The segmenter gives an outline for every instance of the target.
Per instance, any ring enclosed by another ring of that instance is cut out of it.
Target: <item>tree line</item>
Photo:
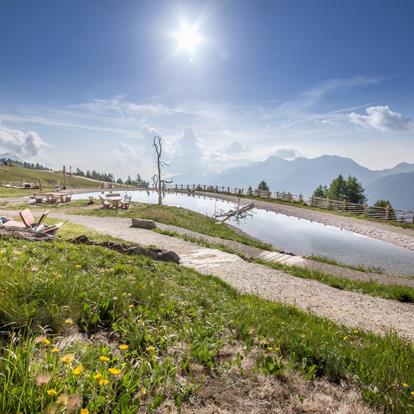
[[[42,165],[38,163],[33,163],[25,162],[14,160],[7,158],[1,158],[0,160],[4,165],[11,166],[20,166],[27,169],[46,170],[51,170],[51,169]]]

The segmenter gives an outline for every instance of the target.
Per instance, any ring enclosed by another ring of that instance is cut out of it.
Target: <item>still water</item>
[[[382,269],[389,272],[414,275],[414,252],[382,241],[327,225],[260,209],[252,209],[252,216],[239,223],[229,221],[229,223],[239,228],[248,234],[260,240],[271,244],[276,248],[302,256],[316,255],[331,258],[344,263]],[[165,195],[164,201],[166,205],[186,208],[212,217],[215,212],[227,211],[234,206],[234,203],[207,197],[175,193]],[[149,194],[145,191],[121,192],[121,195],[127,194],[132,196],[132,201],[147,203],[157,203],[157,195],[153,192]],[[73,195],[73,199],[82,199],[99,193]]]

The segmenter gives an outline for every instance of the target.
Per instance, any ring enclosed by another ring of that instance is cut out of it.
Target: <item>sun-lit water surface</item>
[[[404,274],[414,274],[414,252],[373,238],[315,222],[260,209],[252,209],[252,217],[238,223],[232,221],[228,222],[239,228],[248,234],[260,240],[271,244],[276,248],[302,256],[316,255],[331,258],[343,263],[379,268],[389,272]],[[166,205],[186,208],[212,217],[215,212],[230,210],[234,203],[207,197],[175,193],[168,193],[163,201]],[[132,201],[147,203],[157,203],[157,196],[154,192],[138,191],[121,192],[122,197],[126,193],[132,196]],[[98,193],[75,194],[72,199],[82,199]]]

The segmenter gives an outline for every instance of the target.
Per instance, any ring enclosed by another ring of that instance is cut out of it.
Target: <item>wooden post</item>
[[[366,215],[367,215],[368,211],[368,205],[366,202],[364,205],[363,214]]]
[[[385,210],[385,219],[388,220],[389,220],[390,206],[389,204],[388,204]]]
[[[347,205],[347,204],[345,197],[342,201],[342,210],[345,211],[346,211]]]
[[[66,187],[66,169],[64,164],[63,169],[63,188],[65,191]]]

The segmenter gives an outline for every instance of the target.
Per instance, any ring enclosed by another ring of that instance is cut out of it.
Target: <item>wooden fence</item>
[[[359,204],[347,202],[346,200],[335,200],[323,198],[317,198],[313,197],[307,198],[300,194],[296,195],[289,192],[273,192],[247,189],[235,187],[187,184],[176,184],[168,187],[169,190],[183,192],[200,192],[217,193],[241,196],[251,196],[307,205],[313,207],[317,208],[344,212],[363,216],[383,221],[394,221],[414,224],[414,211],[397,209],[390,207],[382,207],[370,206],[367,204]]]

